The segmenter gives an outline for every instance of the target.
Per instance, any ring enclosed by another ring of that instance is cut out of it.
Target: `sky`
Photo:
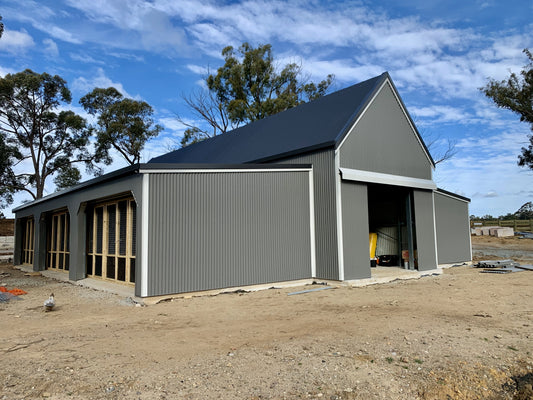
[[[116,87],[124,96],[148,102],[154,109],[156,120],[165,130],[145,146],[141,162],[146,162],[176,146],[185,128],[177,121],[176,114],[195,124],[194,116],[186,106],[183,97],[202,87],[205,77],[223,64],[221,50],[228,45],[237,47],[245,41],[255,46],[270,43],[279,66],[294,62],[301,64],[306,78],[316,82],[331,74],[335,75],[332,92],[388,71],[422,136],[435,142],[430,151],[439,153],[450,139],[456,144],[457,153],[451,160],[437,165],[433,178],[440,188],[471,198],[470,214],[496,216],[514,212],[523,204],[533,200],[533,171],[517,166],[517,156],[528,141],[529,126],[509,111],[499,109],[479,90],[491,78],[503,81],[512,71],[517,73],[528,63],[523,48],[533,48],[533,0],[477,0],[281,1],[243,0],[239,1],[183,0],[0,0],[0,11],[6,28],[0,42],[0,76],[29,69],[41,73],[57,74],[67,81],[74,100],[67,107],[90,119],[77,101],[95,87]],[[105,171],[109,172],[127,165],[118,156]],[[28,199],[26,195],[17,195],[14,206]],[[55,190],[51,181],[46,189],[49,194]]]

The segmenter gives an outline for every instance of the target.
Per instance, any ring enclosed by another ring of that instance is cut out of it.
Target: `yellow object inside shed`
[[[374,259],[375,257],[377,241],[377,233],[369,233],[369,247],[370,259]]]

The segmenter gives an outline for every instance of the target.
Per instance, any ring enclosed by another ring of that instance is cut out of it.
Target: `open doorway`
[[[371,265],[383,267],[399,267],[413,270],[418,268],[417,261],[417,249],[414,218],[412,189],[404,187],[378,184],[368,184],[369,235],[371,252]]]

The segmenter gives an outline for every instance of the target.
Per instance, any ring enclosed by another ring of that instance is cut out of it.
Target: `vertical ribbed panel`
[[[437,268],[436,242],[433,206],[433,196],[431,191],[415,190],[413,192],[416,237],[416,241],[418,261],[418,268],[420,271],[429,270]]]
[[[371,278],[369,255],[369,235],[368,188],[366,184],[362,183],[350,182],[343,181],[341,184],[343,242],[344,270],[344,280]]]
[[[338,261],[337,232],[336,224],[335,173],[334,150],[325,150],[304,155],[300,155],[281,160],[275,160],[274,163],[309,163],[313,165],[314,183],[314,191],[316,257],[317,270],[317,278],[339,280]]]
[[[439,263],[452,263],[466,261],[471,261],[470,234],[468,203],[434,192],[435,205],[436,227],[437,238],[438,260]]]
[[[376,232],[378,236],[377,241],[376,252],[376,256],[385,255],[398,255],[398,227],[380,227]]]
[[[311,277],[309,202],[309,172],[274,172],[207,172],[150,174],[149,212],[149,251],[148,296],[298,279]]]
[[[423,147],[418,140],[417,135],[411,126],[389,85],[385,85],[340,148],[340,167],[426,179],[432,179],[432,167]]]

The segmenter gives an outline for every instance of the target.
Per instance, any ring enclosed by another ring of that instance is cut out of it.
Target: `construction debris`
[[[472,267],[476,268],[482,268],[481,273],[488,273],[505,274],[514,272],[533,271],[533,265],[524,265],[522,266],[517,262],[510,259],[505,260],[488,260],[480,261]]]
[[[325,286],[319,288],[306,290],[302,291],[288,293],[289,297],[291,295],[296,295],[301,294],[318,291],[330,289],[335,289],[335,287],[329,286]]]
[[[471,230],[472,234],[479,236],[484,236],[505,237],[510,237],[514,236],[514,229],[511,227],[489,226],[482,227],[476,227]]]
[[[521,264],[510,259],[505,259],[507,260],[488,260],[480,261],[476,264],[473,266],[476,268],[494,268],[511,267],[515,267]]]
[[[525,270],[514,267],[504,267],[502,268],[494,268],[484,269],[479,272],[484,273],[488,273],[505,274],[515,272],[521,272]]]

